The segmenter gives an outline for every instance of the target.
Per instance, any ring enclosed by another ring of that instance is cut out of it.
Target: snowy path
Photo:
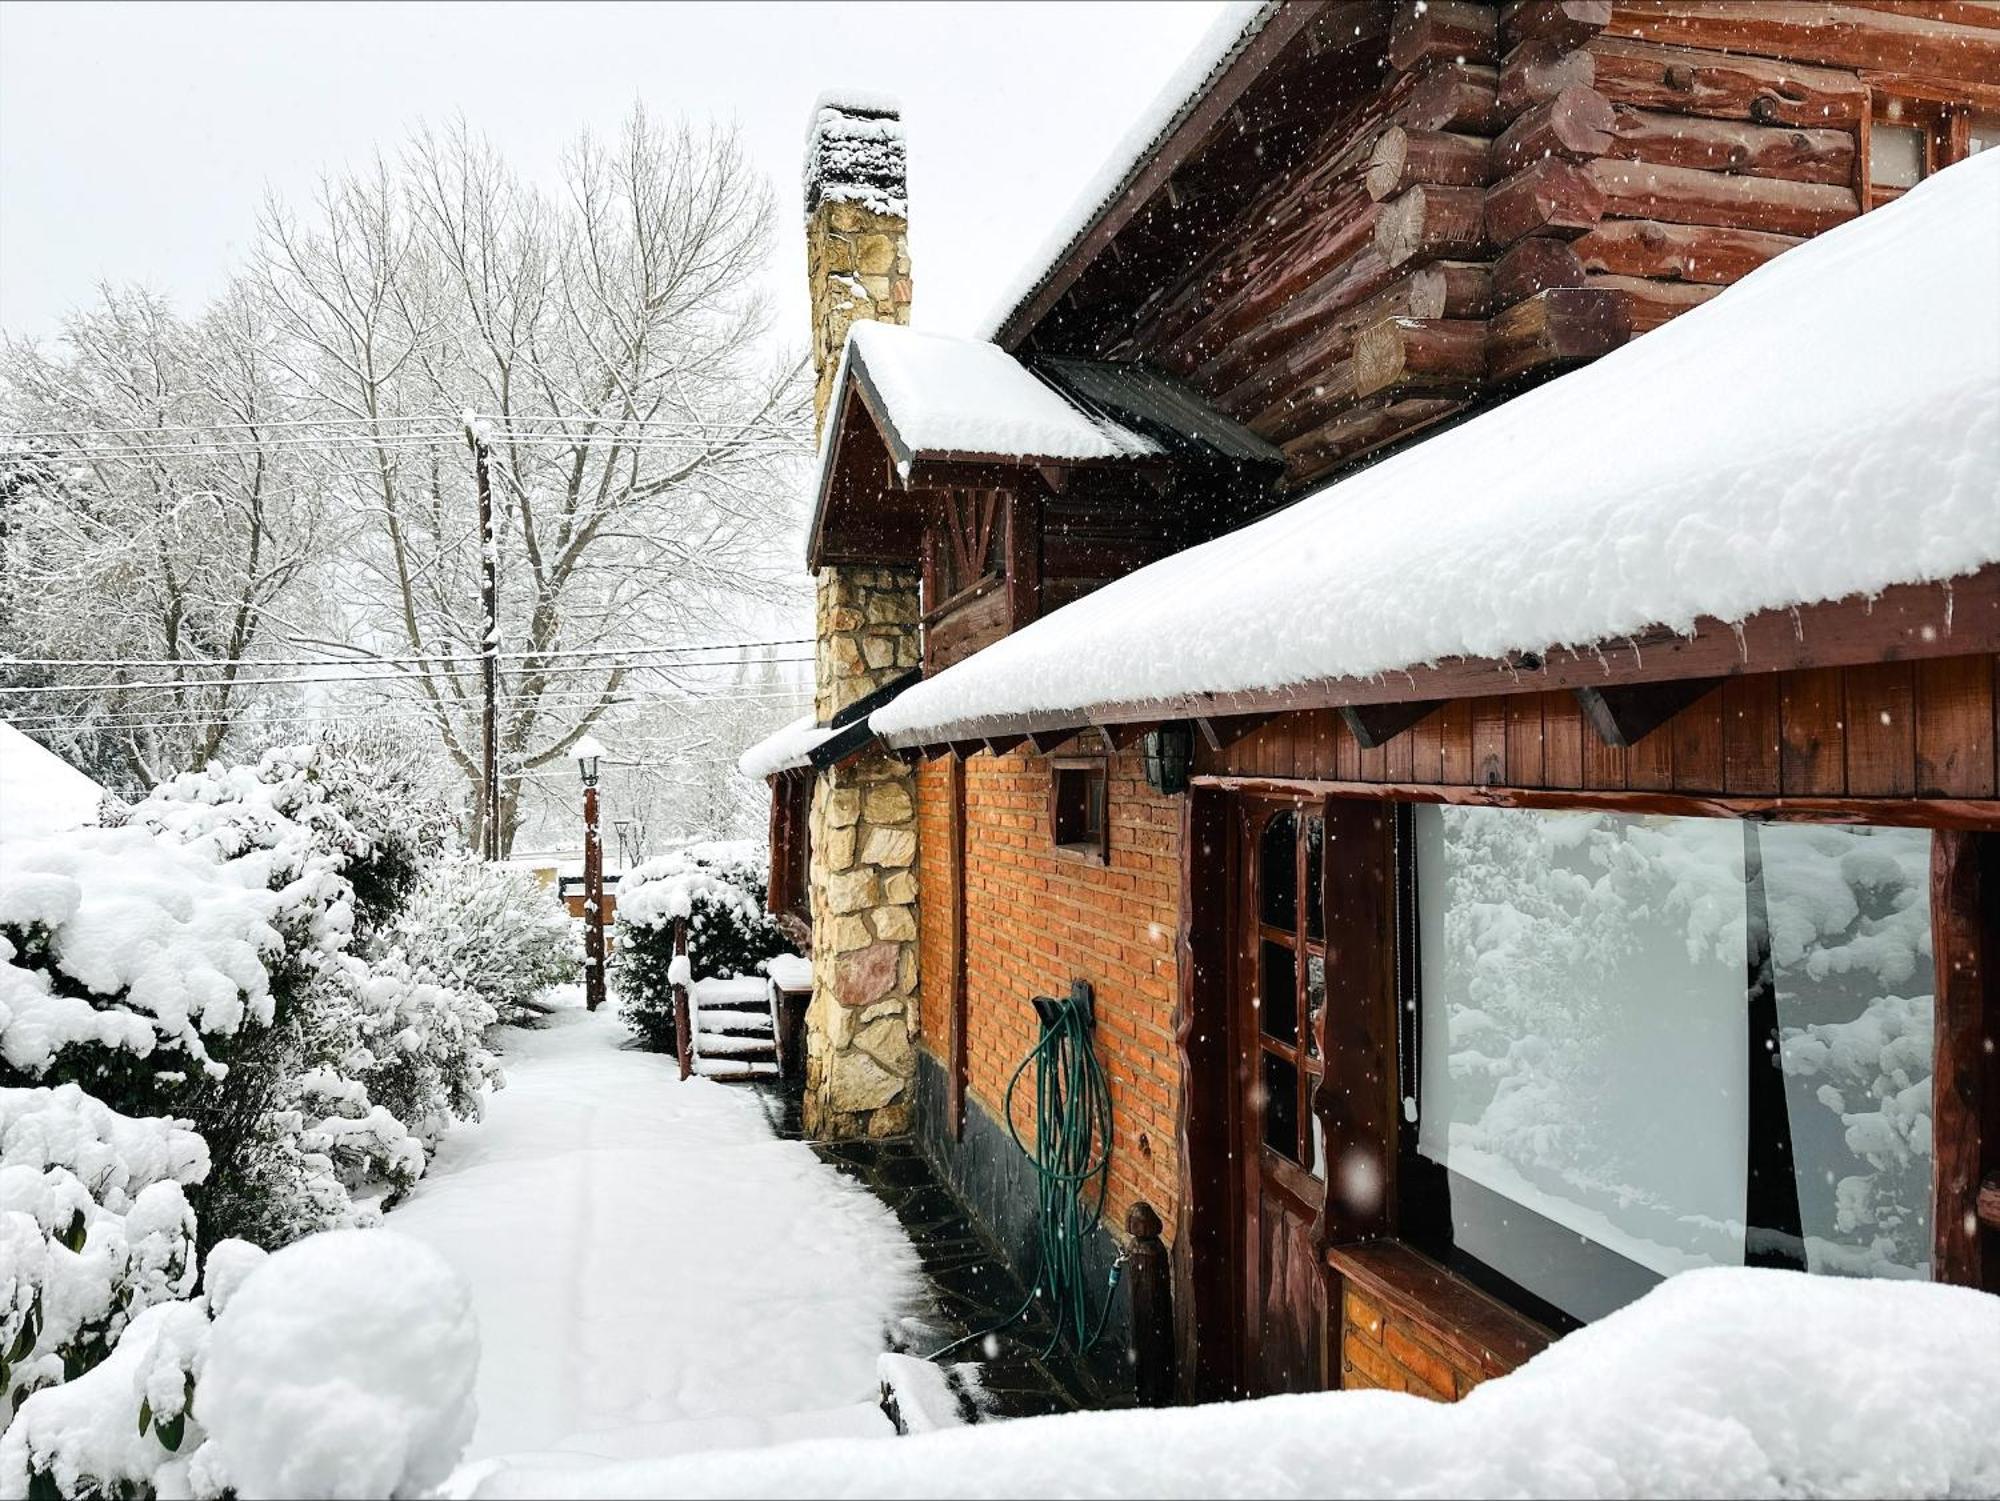
[[[884,1330],[921,1303],[917,1258],[888,1210],[820,1162],[804,1144],[775,1139],[756,1097],[745,1088],[676,1078],[671,1059],[621,1048],[628,1033],[613,1014],[559,1011],[545,1030],[502,1032],[508,1087],[490,1100],[485,1122],[453,1131],[417,1190],[386,1222],[436,1248],[470,1283],[482,1333],[479,1422],[467,1459],[537,1465],[556,1453],[636,1458],[826,1435],[891,1432],[874,1401]]]

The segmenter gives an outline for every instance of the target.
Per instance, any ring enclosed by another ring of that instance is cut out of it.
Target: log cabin
[[[773,784],[773,898],[809,914],[814,949],[804,1118],[819,1136],[912,1134],[1002,1244],[1029,1263],[1037,1187],[1009,1124],[1009,1082],[1038,1035],[1030,998],[1087,986],[1112,1110],[1095,1270],[1165,1247],[1166,1275],[1117,1293],[1109,1333],[1146,1401],[1378,1386],[1450,1400],[1685,1267],[1745,1264],[2000,1287],[2000,452],[1999,172],[2000,110],[2000,4],[1658,0],[1287,0],[1226,15],[976,340],[913,331],[900,120],[887,100],[829,95],[815,108],[805,192],[822,440],[807,554],[818,586],[816,713],[743,759]]]

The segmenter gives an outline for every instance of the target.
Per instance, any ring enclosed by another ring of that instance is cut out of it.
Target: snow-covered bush
[[[134,1315],[109,1357],[75,1380],[30,1395],[0,1440],[0,1494],[90,1498],[153,1495],[296,1497],[381,1497],[419,1493],[445,1479],[472,1432],[478,1341],[466,1289],[429,1248],[390,1231],[315,1235],[271,1256],[240,1241],[223,1241],[209,1252],[201,1294],[156,1304]]]
[[[225,1487],[243,1496],[372,1498],[423,1493],[445,1480],[469,1441],[475,1421],[474,1388],[479,1352],[476,1322],[464,1284],[435,1251],[403,1235],[376,1230],[317,1235],[279,1252],[254,1271],[219,1314],[196,1385],[194,1412],[208,1443],[191,1461],[191,1477],[208,1494]]]
[[[618,890],[617,922],[622,1015],[648,1045],[665,1051],[675,1046],[672,989],[674,972],[673,931],[675,919],[686,919],[688,972],[707,979],[757,975],[771,958],[791,950],[790,940],[766,907],[766,859],[762,846],[746,841],[699,843],[654,859],[625,874]]]
[[[381,935],[380,945],[399,951],[413,968],[426,972],[440,983],[475,992],[505,1021],[518,1021],[533,1013],[541,992],[575,976],[579,960],[568,916],[553,892],[524,872],[488,865],[462,851],[434,862],[418,880],[395,919]]]
[[[202,1138],[176,1120],[127,1118],[105,1106],[71,1083],[54,1088],[0,1088],[0,1425],[35,1390],[74,1378],[102,1361],[132,1320],[153,1305],[186,1297],[196,1279],[195,1219],[183,1189],[202,1180],[210,1166]]]

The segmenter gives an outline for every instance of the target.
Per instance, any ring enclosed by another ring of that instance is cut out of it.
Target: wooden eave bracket
[[[1360,747],[1365,750],[1376,749],[1443,706],[1445,699],[1344,706],[1337,710]]]
[[[1724,682],[1719,676],[1610,687],[1578,687],[1572,691],[1585,717],[1604,744],[1618,749],[1631,747]]]
[[[1211,750],[1218,752],[1248,735],[1276,716],[1274,713],[1256,713],[1228,716],[1200,716],[1194,721]]]
[[[1159,723],[1155,721],[1135,721],[1115,724],[1092,726],[1099,734],[1108,753],[1116,753],[1125,750],[1159,727]]]
[[[1058,728],[1060,729],[1031,732],[1027,738],[1038,754],[1048,755],[1073,739],[1078,732],[1078,728]]]

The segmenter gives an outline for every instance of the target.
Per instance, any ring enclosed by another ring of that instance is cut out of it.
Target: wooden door
[[[1245,1281],[1243,1337],[1240,1341],[1244,1389],[1250,1396],[1325,1388],[1327,1293],[1314,1230],[1324,1198],[1324,1139],[1311,1100],[1324,1069],[1323,1029],[1326,989],[1324,910],[1320,896],[1324,863],[1325,822],[1319,804],[1245,802],[1241,851],[1232,1035],[1237,1091],[1237,1158],[1242,1174],[1243,1234],[1237,1261]]]

